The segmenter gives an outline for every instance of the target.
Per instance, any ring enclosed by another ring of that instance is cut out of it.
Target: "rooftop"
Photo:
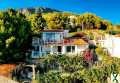
[[[84,45],[89,44],[87,42],[82,39],[78,38],[80,39],[64,39],[64,44],[68,44],[75,45]]]
[[[53,29],[49,30],[44,30],[41,32],[64,32],[64,30],[58,29]]]
[[[84,45],[89,44],[87,42],[82,39],[76,39],[78,40],[74,40],[72,44],[75,45]]]
[[[120,34],[117,34],[113,36],[118,37],[120,38]]]

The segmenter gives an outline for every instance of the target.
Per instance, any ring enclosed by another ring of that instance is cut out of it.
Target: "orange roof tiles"
[[[64,39],[64,44],[77,45],[84,45],[89,44],[87,42],[82,39]]]
[[[116,34],[115,37],[120,37],[120,34]]]
[[[82,39],[77,39],[75,40],[74,40],[72,44],[75,45],[84,45],[89,44]]]

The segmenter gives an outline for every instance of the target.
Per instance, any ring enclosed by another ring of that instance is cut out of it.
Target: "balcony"
[[[32,58],[39,58],[40,56],[39,51],[32,51]]]
[[[40,40],[39,44],[40,42],[40,45],[49,45],[54,44],[58,45],[59,44],[63,44],[63,40],[58,41],[54,40]]]

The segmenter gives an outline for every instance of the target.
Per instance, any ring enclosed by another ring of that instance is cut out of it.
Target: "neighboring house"
[[[112,57],[116,57],[120,58],[120,34],[116,34],[118,35],[109,35],[106,39],[104,46],[106,48],[107,48]]]
[[[96,35],[95,33],[96,39],[95,37],[94,43],[98,45],[107,50],[106,52],[108,52],[112,57],[116,57],[120,58],[120,34],[114,35],[107,34],[101,35]]]
[[[105,51],[110,53],[108,54],[112,54],[112,48],[113,50],[112,41],[113,43],[112,35],[104,33],[105,34],[94,33],[95,37],[94,35],[94,40],[93,40],[95,44],[96,45],[97,45],[105,49],[106,50],[108,51]]]
[[[106,33],[105,38],[103,41],[104,41],[102,46],[100,46],[106,49],[107,49],[107,50],[110,55],[114,55],[112,54],[113,44],[112,46],[113,40],[113,35],[107,34]]]
[[[101,33],[93,32],[92,33],[93,38],[91,39],[89,36],[89,40],[90,38],[92,42],[96,45],[101,45],[99,46],[104,47],[104,43],[106,39],[106,34],[104,33],[105,34]]]
[[[48,54],[79,54],[79,53],[87,48],[88,48],[88,46],[89,44],[81,38],[84,36],[79,37],[81,36],[75,37],[75,35],[71,37],[68,37],[69,35],[67,30],[45,30],[41,32],[41,37],[33,37],[32,41],[32,45],[34,48],[32,51],[32,58],[38,58],[42,56],[44,56]]]
[[[95,42],[96,40],[96,44],[101,45],[99,46],[104,47],[104,43],[106,39],[105,35],[97,35]]]
[[[64,54],[74,54],[72,55],[76,54],[79,54],[84,51],[84,50],[88,48],[89,44],[80,37],[76,38],[77,37],[74,37],[70,38],[65,38],[64,40],[63,53]]]

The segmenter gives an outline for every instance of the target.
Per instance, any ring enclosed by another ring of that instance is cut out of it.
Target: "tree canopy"
[[[32,22],[31,23],[31,27],[32,25],[31,29],[33,33],[36,33],[42,30],[44,30],[44,29],[46,26],[46,21],[42,16],[41,14],[33,14],[27,17],[28,21]]]
[[[103,19],[102,18],[95,15],[96,14],[88,13],[80,14],[80,15],[68,13],[64,12],[65,13],[56,12],[51,13],[43,14],[43,16],[46,21],[47,25],[49,29],[67,29],[71,31],[72,32],[78,31],[80,28],[80,30],[93,29],[100,29],[105,30],[109,29],[112,24],[108,21]]]
[[[4,12],[0,12],[0,62],[10,62],[17,61],[21,59],[22,60],[24,60],[26,51],[28,49],[29,43],[27,42],[29,42],[28,38],[29,40],[30,30],[31,32],[30,28],[31,28],[29,23],[26,19],[24,15],[12,9],[8,9],[8,10]]]
[[[56,13],[48,13],[43,15],[43,16],[45,19],[47,23],[48,29],[64,29],[65,27],[65,25],[68,19],[67,20],[67,16],[62,16],[62,13],[54,12]]]

